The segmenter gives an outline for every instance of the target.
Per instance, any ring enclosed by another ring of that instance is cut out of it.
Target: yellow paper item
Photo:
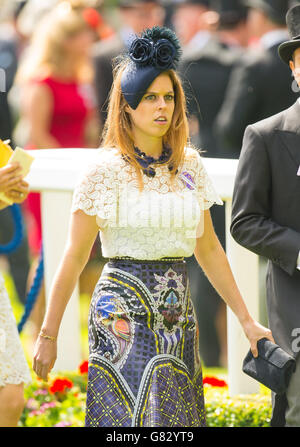
[[[8,162],[18,162],[21,169],[20,173],[23,178],[29,173],[31,165],[34,160],[34,158],[25,151],[18,147],[13,151],[9,145],[8,141],[4,141],[0,140],[0,168],[4,167]],[[11,199],[7,197],[5,193],[0,191],[0,200],[10,205],[14,202]]]
[[[13,153],[13,151],[11,147],[9,145],[9,140],[3,141],[0,138],[0,168],[4,167],[8,162]]]

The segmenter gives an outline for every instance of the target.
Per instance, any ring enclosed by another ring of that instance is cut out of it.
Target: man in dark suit
[[[288,35],[286,29],[285,18],[289,5],[289,0],[247,0],[246,2],[250,7],[248,19],[253,36],[259,39],[259,46],[245,54],[238,66],[232,73],[223,105],[216,120],[216,130],[219,136],[219,141],[225,156],[239,158],[243,136],[246,126],[255,122],[261,120],[279,112],[293,104],[297,96],[291,88],[292,81],[289,69],[281,63],[277,53],[277,48],[280,43],[286,40]]]
[[[120,0],[118,6],[122,27],[117,34],[113,37],[104,41],[97,42],[94,46],[92,54],[95,72],[95,87],[102,128],[104,124],[107,116],[108,97],[113,81],[113,59],[121,55],[130,44],[135,35],[147,28],[151,28],[155,25],[163,25],[165,14],[163,9],[158,0]]]
[[[195,36],[190,34],[193,27],[188,28],[185,36],[189,36],[190,40],[184,42],[182,63],[180,69],[188,105],[188,112],[193,143],[203,151],[203,155],[211,158],[222,157],[221,147],[218,146],[213,129],[214,120],[221,106],[232,69],[239,59],[241,51],[241,44],[247,40],[240,38],[246,34],[245,25],[247,10],[238,0],[216,0],[212,2],[200,0],[184,0],[178,5],[174,23],[180,37],[180,23],[187,22],[188,14],[194,15],[192,23],[196,23],[198,13],[198,30],[194,27]],[[226,310],[219,296],[197,264],[193,256],[187,262],[191,286],[191,292],[199,324],[199,341],[200,355],[206,366],[215,366],[226,365]],[[225,249],[225,207],[213,207],[211,213],[216,233]],[[219,25],[216,33],[209,32],[205,19],[208,15],[210,6],[215,10]]]
[[[267,288],[267,306],[270,328],[276,343],[296,358],[296,371],[292,376],[286,394],[281,396],[273,395],[273,412],[272,425],[300,426],[300,343],[300,182],[300,104],[298,99],[291,107],[273,116],[247,127],[244,138],[235,184],[233,198],[231,232],[236,241],[251,251],[268,259]],[[287,21],[292,39],[279,46],[279,55],[292,69],[299,86],[300,78],[297,72],[300,67],[300,4],[290,10],[287,15]],[[275,90],[270,100],[279,93]]]

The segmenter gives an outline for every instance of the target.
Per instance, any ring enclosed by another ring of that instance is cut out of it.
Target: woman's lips
[[[153,121],[156,121],[154,122],[160,125],[164,125],[168,123],[168,121],[166,117],[159,117]]]

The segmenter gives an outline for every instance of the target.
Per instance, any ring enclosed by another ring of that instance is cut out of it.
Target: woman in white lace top
[[[212,226],[209,209],[214,203],[222,204],[204,168],[198,151],[187,146],[188,134],[184,95],[180,81],[174,69],[180,50],[176,37],[169,29],[155,27],[133,41],[127,58],[117,68],[110,100],[103,145],[96,153],[94,161],[83,173],[74,194],[69,240],[52,288],[50,300],[34,356],[34,371],[45,380],[56,359],[56,339],[63,312],[81,271],[87,260],[96,235],[100,231],[103,256],[109,258],[103,270],[92,297],[89,319],[89,365],[86,414],[86,426],[161,426],[178,427],[205,426],[205,417],[201,365],[198,352],[197,324],[190,296],[188,279],[184,258],[194,254],[215,288],[238,317],[255,353],[257,340],[263,337],[272,338],[271,332],[254,321],[249,314],[232,275],[226,256]]]
[[[5,289],[4,281],[0,272],[0,427],[12,427],[17,425],[24,406],[24,400],[23,393],[24,383],[29,383],[31,380],[30,371],[25,358],[19,338],[16,323],[11,306],[8,295]],[[4,192],[12,200],[17,203],[24,201],[28,194],[28,184],[21,179],[19,171],[21,169],[16,165],[10,164],[0,169],[0,192]],[[6,208],[7,204],[0,200],[0,209]]]

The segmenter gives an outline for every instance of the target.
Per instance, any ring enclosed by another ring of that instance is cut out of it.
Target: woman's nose
[[[160,97],[159,100],[159,109],[165,108],[166,106],[166,102],[164,98],[165,97]]]

